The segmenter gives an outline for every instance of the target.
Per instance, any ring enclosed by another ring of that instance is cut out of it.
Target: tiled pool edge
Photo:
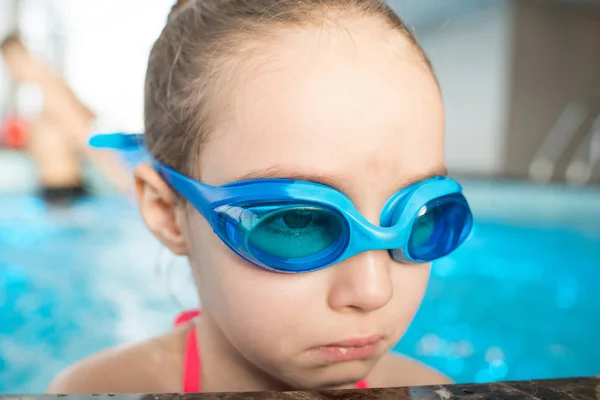
[[[600,400],[600,377],[595,377],[585,378],[555,379],[549,380],[502,382],[468,385],[457,384],[452,385],[377,389],[333,391],[279,392],[181,394],[151,394],[117,395],[104,394],[98,395],[43,395],[39,396],[23,395],[0,395],[1,400],[69,400],[73,399],[90,400],[205,400],[213,399],[218,400],[313,400],[357,400],[361,399],[402,400],[448,400],[452,399],[487,400],[514,400],[518,399],[535,400],[556,400],[560,399],[583,400]]]

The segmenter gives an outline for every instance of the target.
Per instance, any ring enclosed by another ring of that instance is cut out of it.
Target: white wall
[[[173,0],[152,0],[152,7],[146,0],[104,0],[96,2],[76,0],[55,0],[64,14],[65,34],[67,39],[65,48],[66,54],[65,72],[69,81],[83,100],[97,112],[100,117],[98,124],[98,130],[112,130],[116,129],[140,131],[143,127],[143,83],[149,51],[164,25]]]
[[[512,16],[510,6],[505,2],[499,2],[494,7],[468,14],[458,19],[449,19],[438,28],[423,32],[416,31],[420,41],[431,59],[440,80],[447,113],[447,155],[448,167],[454,172],[469,172],[492,173],[500,171],[503,165],[504,139],[505,126],[508,114],[508,99],[510,83],[510,49]]]
[[[7,34],[13,27],[14,21],[14,6],[15,0],[0,0],[0,38]]]

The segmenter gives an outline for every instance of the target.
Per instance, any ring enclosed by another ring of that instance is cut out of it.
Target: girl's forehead
[[[399,56],[398,52],[390,50],[389,43],[373,42],[374,38],[350,33],[351,40],[332,40],[307,38],[306,42],[316,44],[309,50],[300,46],[300,38],[295,38],[284,52],[275,48],[267,63],[263,63],[247,72],[245,82],[236,92],[235,107],[231,108],[231,118],[208,141],[202,152],[200,168],[204,182],[211,184],[224,184],[253,171],[279,166],[292,172],[300,168],[305,172],[323,175],[380,174],[405,175],[426,173],[443,162],[443,111],[437,84],[425,66],[413,55]],[[292,46],[299,46],[297,53]]]

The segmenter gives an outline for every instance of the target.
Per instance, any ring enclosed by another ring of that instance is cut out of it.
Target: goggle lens
[[[216,209],[222,230],[222,234],[231,244],[240,249],[249,257],[272,269],[290,272],[303,272],[315,269],[335,261],[346,248],[349,236],[346,219],[336,211],[320,205],[308,204],[270,204],[258,206],[254,204],[247,206],[229,206]]]
[[[473,218],[469,207],[463,195],[453,194],[430,201],[422,207],[412,224],[407,250],[410,257],[415,260],[427,262],[446,256],[460,246],[468,236],[472,228]]]

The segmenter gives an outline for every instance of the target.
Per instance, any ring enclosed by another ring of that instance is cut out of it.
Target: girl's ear
[[[154,168],[148,164],[141,164],[136,167],[134,172],[135,184],[135,190],[139,208],[145,223],[148,228],[154,235],[159,240],[176,255],[187,255],[188,253],[181,223],[181,218],[177,218],[180,213],[182,205],[173,191],[166,183]]]

